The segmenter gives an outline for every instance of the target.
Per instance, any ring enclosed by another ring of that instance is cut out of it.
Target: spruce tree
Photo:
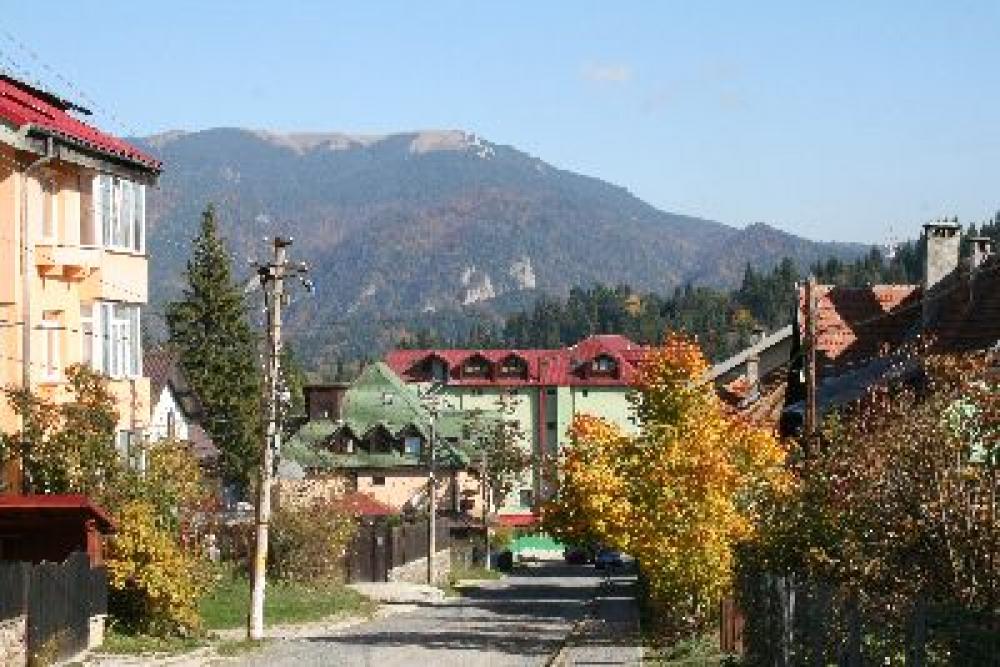
[[[220,236],[213,206],[209,205],[202,216],[199,235],[195,238],[185,274],[187,285],[180,300],[169,304],[166,311],[170,340],[178,348],[182,367],[203,408],[203,427],[211,435],[221,454],[220,466],[225,481],[245,490],[253,477],[259,454],[261,423],[261,372],[257,339],[247,320],[247,306],[243,292],[233,280],[230,257]]]

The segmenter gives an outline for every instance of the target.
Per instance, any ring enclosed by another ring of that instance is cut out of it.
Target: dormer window
[[[510,355],[501,361],[499,371],[500,375],[504,377],[517,377],[524,378],[527,374],[527,364],[524,359],[516,355]]]
[[[490,372],[490,364],[488,360],[481,356],[476,356],[466,361],[462,368],[462,373],[464,377],[486,378]]]
[[[617,362],[612,358],[606,355],[601,355],[592,360],[591,369],[594,374],[601,374],[606,375],[613,374],[617,369]]]
[[[448,379],[449,370],[447,362],[435,354],[433,354],[423,359],[415,369],[418,376],[425,380],[440,384],[446,383]]]

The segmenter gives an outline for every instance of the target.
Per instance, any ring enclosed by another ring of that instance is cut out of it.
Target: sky
[[[966,222],[979,222],[1000,208],[1000,7],[998,2],[595,2],[342,2],[269,1],[75,2],[8,1],[0,18],[0,65],[93,107],[98,124],[121,135],[221,127],[380,134],[421,129],[463,129],[525,151],[552,164],[617,183],[659,208],[741,226],[760,221],[814,239],[884,243],[891,237],[916,237],[923,222],[948,214]]]

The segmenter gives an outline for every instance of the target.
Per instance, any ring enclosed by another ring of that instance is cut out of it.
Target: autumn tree
[[[642,424],[638,436],[626,437],[610,424],[587,416],[575,420],[570,443],[558,468],[558,493],[546,507],[545,524],[553,533],[565,538],[587,536],[627,552],[637,558],[647,586],[647,602],[668,631],[700,631],[713,621],[719,599],[731,589],[735,546],[753,533],[760,494],[783,484],[783,450],[772,436],[728,413],[716,396],[712,384],[701,381],[708,365],[697,344],[684,336],[669,335],[662,346],[651,350],[640,366],[633,405]]]
[[[3,390],[4,396],[21,420],[22,430],[0,435],[0,455],[4,460],[19,459],[27,493],[81,493],[100,498],[114,488],[123,471],[121,459],[114,445],[118,416],[113,399],[102,376],[84,366],[72,365],[66,371],[70,399],[62,402],[56,402],[21,388],[7,388]]]

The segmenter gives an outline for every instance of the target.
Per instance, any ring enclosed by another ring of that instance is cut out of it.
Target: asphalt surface
[[[485,582],[461,596],[419,606],[415,610],[378,619],[326,635],[278,641],[260,652],[239,662],[244,665],[332,665],[386,667],[399,666],[438,667],[454,665],[513,666],[545,665],[562,649],[575,625],[580,628],[594,606],[593,599],[599,596],[603,579],[591,566],[573,566],[560,563],[543,563],[518,571],[502,580]]]

